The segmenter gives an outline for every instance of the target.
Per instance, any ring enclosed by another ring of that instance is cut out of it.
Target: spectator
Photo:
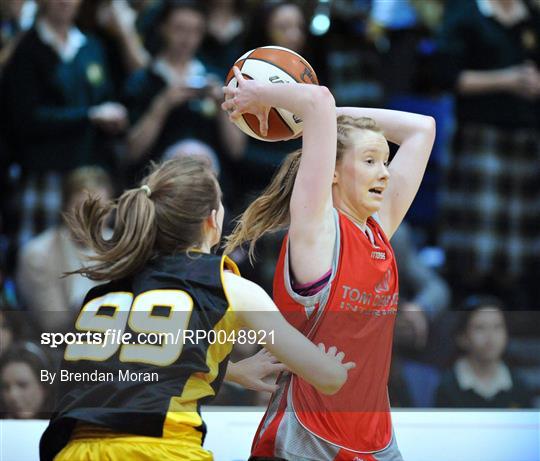
[[[477,1],[461,0],[447,3],[441,32],[438,39],[440,58],[436,76],[440,86],[456,92],[457,128],[453,151],[449,158],[441,204],[443,211],[440,240],[447,254],[447,268],[451,283],[463,295],[479,288],[503,296],[510,307],[535,305],[535,295],[527,296],[527,275],[538,273],[540,257],[540,237],[538,233],[540,218],[540,187],[538,181],[540,174],[540,139],[538,135],[540,124],[540,71],[540,10],[527,1],[517,0]]]
[[[381,57],[381,69],[380,76],[387,96],[391,97],[396,95],[416,92],[423,93],[431,89],[423,74],[430,69],[425,69],[424,54],[434,46],[431,44],[432,30],[438,28],[442,15],[442,0],[373,0],[366,30],[366,36],[375,46]],[[418,83],[422,83],[426,87],[419,87]]]
[[[42,383],[40,379],[41,370],[46,369],[50,370],[52,365],[43,351],[35,344],[31,342],[26,342],[13,345],[0,359],[0,378],[1,394],[4,410],[3,417],[9,419],[26,419],[49,418],[47,411],[49,404],[47,385]]]
[[[210,167],[217,177],[220,175],[220,166],[218,156],[209,145],[195,139],[185,139],[167,148],[163,156],[163,160],[168,160],[174,158],[178,158],[186,156],[196,157],[199,158]]]
[[[395,254],[400,276],[400,304],[394,332],[394,347],[388,387],[390,400],[393,407],[432,407],[439,376],[438,370],[427,362],[429,362],[433,340],[432,327],[437,327],[439,314],[447,310],[450,300],[450,291],[446,282],[431,268],[427,266],[419,256],[412,238],[412,229],[405,220],[393,236],[391,241]]]
[[[248,37],[248,49],[271,45],[285,47],[298,53],[308,60],[317,73],[318,79],[321,84],[328,85],[328,72],[327,57],[325,51],[326,47],[321,43],[321,39],[308,33],[307,26],[308,18],[306,13],[296,2],[288,1],[275,1],[271,2],[263,2],[252,18],[250,31]]]
[[[3,66],[7,61],[17,43],[22,32],[30,28],[33,23],[36,10],[36,5],[34,1],[30,0],[9,0],[0,3],[0,73]]]
[[[5,94],[1,87],[3,83],[2,75],[5,66],[12,54],[24,32],[32,26],[37,7],[34,1],[30,0],[10,0],[0,2],[0,95]],[[13,160],[14,156],[13,150],[10,146],[10,138],[7,127],[9,116],[4,109],[0,114],[0,224],[4,223],[4,232],[6,231],[5,224],[8,219],[10,201],[6,198],[12,193],[10,186],[10,169],[9,167]]]
[[[80,275],[74,275],[62,278],[63,274],[82,267],[85,259],[93,255],[90,249],[82,247],[73,241],[67,227],[63,224],[46,231],[29,242],[20,252],[17,270],[17,284],[22,299],[34,314],[42,331],[63,331],[69,328],[87,293],[96,283]],[[97,167],[83,167],[74,171],[66,178],[63,190],[63,208],[65,212],[76,209],[81,201],[89,194],[99,196],[108,201],[113,193],[110,178],[105,171]]]
[[[111,86],[105,62],[104,51],[99,42],[81,33],[73,24],[80,0],[41,0],[39,18],[33,28],[21,39],[4,72],[3,98],[8,128],[13,137],[12,143],[22,170],[22,182],[18,200],[21,217],[19,241],[23,243],[37,233],[58,222],[59,218],[61,179],[66,172],[81,165],[98,164],[112,168],[113,160],[106,144],[109,135],[117,133],[125,127],[126,115],[124,107],[111,101]]]
[[[157,27],[163,38],[163,47],[151,66],[134,74],[127,84],[126,96],[133,125],[128,135],[128,147],[131,160],[140,167],[146,159],[154,159],[162,156],[166,148],[184,138],[196,138],[208,144],[217,152],[225,152],[233,157],[241,156],[244,146],[244,135],[229,121],[226,112],[217,109],[223,98],[221,84],[213,80],[202,63],[195,56],[205,32],[206,22],[205,13],[196,1],[173,1],[166,3],[157,22]]]
[[[241,13],[245,10],[245,2],[242,0],[212,0],[209,4],[208,26],[206,35],[201,48],[201,58],[205,64],[207,64],[211,70],[217,73],[222,80],[224,80],[230,68],[237,58],[247,51],[245,48],[245,24]]]
[[[428,337],[430,321],[434,319],[437,314],[447,309],[450,301],[450,290],[445,281],[433,270],[427,266],[419,257],[412,240],[411,229],[405,221],[401,225],[392,238],[392,244],[396,257],[400,278],[400,311],[396,321],[395,338],[397,345],[409,347],[421,351],[426,345]]]
[[[235,185],[229,175],[221,175],[222,168],[219,157],[211,146],[199,140],[192,138],[188,138],[180,141],[167,148],[164,153],[162,159],[167,160],[174,157],[180,157],[187,156],[196,157],[200,159],[209,166],[220,180],[221,186],[224,193],[225,210],[224,233],[232,230],[231,225],[232,225],[229,207],[234,206],[236,198],[235,189]]]
[[[107,57],[107,63],[116,92],[120,94],[126,81],[130,74],[146,66],[149,60],[149,56],[137,34],[135,27],[136,11],[132,9],[127,0],[83,0],[77,19],[77,23],[83,32],[95,34],[104,44]]]
[[[151,55],[155,57],[162,45],[161,42],[160,34],[156,32],[156,22],[167,0],[132,0],[131,3],[132,8],[136,11],[137,15],[135,23],[136,30],[145,48]]]
[[[521,381],[508,367],[502,359],[507,346],[508,334],[501,301],[496,298],[485,296],[472,296],[467,300],[456,329],[455,341],[462,354],[455,363],[452,369],[443,376],[437,392],[436,403],[437,407],[496,408],[529,408],[531,404],[530,394]]]

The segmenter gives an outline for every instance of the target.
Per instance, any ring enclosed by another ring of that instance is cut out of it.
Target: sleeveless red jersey
[[[301,298],[292,291],[289,274],[287,236],[284,240],[274,278],[274,300],[285,318],[314,343],[324,343],[326,347],[333,346],[346,354],[344,362],[355,361],[356,367],[349,372],[347,381],[339,392],[331,396],[321,394],[309,384],[295,375],[286,385],[286,392],[281,392],[281,402],[274,405],[276,414],[272,415],[267,411],[254,442],[253,454],[259,456],[272,456],[273,439],[278,429],[280,413],[291,409],[301,426],[319,439],[347,451],[366,453],[382,450],[391,443],[392,429],[387,389],[392,347],[393,331],[398,301],[398,273],[393,250],[380,225],[371,216],[367,221],[367,234],[342,213],[338,213],[339,226],[332,274],[327,292],[311,307],[308,298]]]

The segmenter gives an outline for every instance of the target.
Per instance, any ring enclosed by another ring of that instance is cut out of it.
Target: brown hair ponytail
[[[294,184],[301,160],[301,150],[297,150],[286,157],[272,179],[270,184],[257,199],[255,199],[238,219],[233,232],[225,238],[226,243],[224,251],[227,255],[245,242],[250,242],[248,254],[251,262],[255,260],[254,253],[256,241],[266,234],[288,228],[290,221],[290,201]],[[367,130],[381,133],[374,120],[366,117],[356,118],[348,116],[338,116],[337,121],[337,140],[336,161],[339,162],[346,150],[353,145],[353,135],[361,130]]]
[[[167,161],[159,165],[153,165],[152,171],[142,182],[142,187],[125,191],[116,202],[105,202],[95,197],[89,197],[76,211],[66,215],[67,223],[76,239],[94,251],[95,255],[89,258],[93,265],[71,272],[70,274],[81,274],[98,281],[118,279],[130,275],[143,266],[153,256],[159,254],[171,254],[177,251],[187,251],[204,243],[203,223],[213,210],[218,210],[221,194],[217,180],[208,166],[199,160],[184,157]],[[113,232],[109,240],[103,234],[106,222],[112,215],[114,219]]]

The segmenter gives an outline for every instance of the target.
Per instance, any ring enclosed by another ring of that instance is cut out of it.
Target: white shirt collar
[[[82,46],[86,43],[87,40],[84,34],[79,31],[76,27],[71,27],[68,33],[67,40],[64,42],[60,41],[58,37],[45,19],[39,19],[36,24],[36,30],[41,40],[46,44],[53,48],[64,62],[69,62],[73,60]]]
[[[479,380],[469,363],[464,357],[457,360],[454,366],[454,370],[459,387],[463,390],[467,390],[471,389],[481,396],[486,399],[490,399],[501,391],[510,390],[513,385],[512,379],[508,367],[502,362],[499,363],[494,377],[488,381]]]
[[[153,71],[162,78],[166,82],[168,86],[182,85],[186,85],[186,80],[193,77],[202,76],[206,75],[206,70],[203,64],[198,59],[192,59],[188,66],[186,73],[182,76],[162,58],[157,58],[152,65]]]

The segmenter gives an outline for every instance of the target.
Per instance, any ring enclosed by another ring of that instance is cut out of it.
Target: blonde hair
[[[225,247],[224,251],[227,255],[245,242],[250,242],[248,254],[251,262],[255,260],[254,254],[256,242],[265,234],[287,229],[290,223],[290,201],[294,184],[300,163],[302,151],[298,150],[288,155],[284,160],[272,179],[269,185],[258,198],[254,200],[244,212],[238,218],[233,232],[225,238]],[[373,119],[365,117],[356,118],[348,116],[338,116],[337,121],[337,136],[336,163],[340,162],[345,152],[354,145],[354,135],[358,134],[359,130],[366,130],[383,134]]]
[[[142,181],[140,187],[125,191],[116,202],[102,200],[98,197],[89,196],[78,209],[66,215],[67,222],[75,238],[94,251],[95,255],[89,259],[96,264],[81,268],[68,274],[81,274],[95,280],[114,280],[130,275],[145,265],[150,258],[158,255],[190,250],[202,244],[204,238],[203,223],[213,210],[218,210],[221,198],[221,191],[215,175],[207,165],[199,160],[187,157],[169,160],[159,165],[152,165],[152,171]],[[113,233],[110,239],[104,239],[103,232],[105,224],[114,215]]]

